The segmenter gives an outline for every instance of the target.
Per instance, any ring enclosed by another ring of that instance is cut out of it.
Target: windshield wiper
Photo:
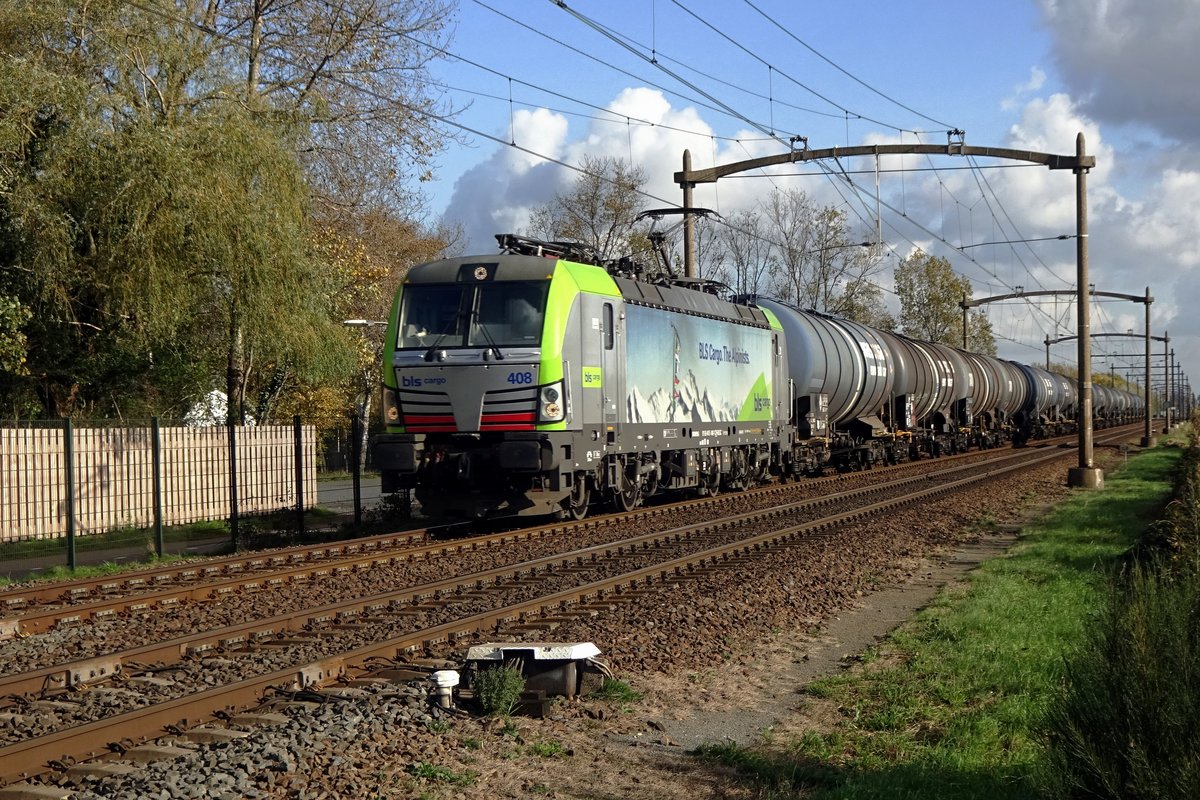
[[[486,351],[494,354],[496,360],[504,360],[504,356],[485,325],[479,322],[479,315],[478,310],[466,312],[459,312],[452,323],[453,328],[457,328],[459,321],[467,319],[476,324],[488,346]],[[440,334],[424,354],[424,361],[432,361],[434,354],[445,337],[451,334],[453,330],[448,330]]]
[[[447,329],[440,333],[424,354],[424,361],[429,362],[433,360],[433,355],[444,339],[452,333],[459,327],[459,323],[465,316],[465,312],[459,310],[448,324]]]
[[[479,321],[479,312],[476,310],[472,312],[472,322],[478,325],[478,330],[482,333],[488,345],[488,349],[495,354],[496,360],[504,360],[504,356],[491,336],[485,324]]]

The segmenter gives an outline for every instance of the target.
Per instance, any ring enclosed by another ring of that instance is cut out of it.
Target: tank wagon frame
[[[385,493],[411,489],[426,514],[439,517],[542,515],[580,518],[599,500],[625,511],[656,494],[685,491],[705,495],[834,469],[851,470],[1065,432],[1074,419],[1076,400],[1072,380],[1045,370],[914,339],[763,298],[721,299],[719,283],[690,280],[644,281],[629,260],[603,265],[581,245],[501,235],[502,254],[444,259],[412,268],[391,306],[383,368],[383,410],[386,432],[375,438],[373,453]],[[1141,398],[1110,387],[1097,393],[1097,424],[1122,422],[1141,412]]]

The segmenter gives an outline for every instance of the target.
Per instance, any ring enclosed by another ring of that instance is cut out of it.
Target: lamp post
[[[373,329],[382,328],[388,325],[388,321],[364,319],[348,319],[343,321],[343,326],[359,328],[365,340],[370,344],[372,356],[372,365],[359,370],[360,393],[355,400],[355,412],[352,418],[351,442],[352,483],[354,514],[354,525],[356,530],[361,526],[362,518],[361,485],[361,476],[369,428],[369,414],[374,387],[374,382],[371,377],[381,350],[379,341],[368,333]]]

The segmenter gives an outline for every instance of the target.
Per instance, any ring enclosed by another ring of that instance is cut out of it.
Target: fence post
[[[75,484],[73,426],[70,417],[64,417],[63,422],[63,438],[66,481],[67,542],[67,566],[73,572],[76,568],[76,488]]]
[[[235,553],[239,548],[239,524],[237,478],[237,459],[236,426],[230,420],[227,424],[228,431],[230,490],[230,520],[231,542]]]
[[[352,476],[354,515],[354,524],[355,534],[360,531],[362,519],[361,496],[361,450],[362,426],[358,413],[353,413],[351,423],[351,440]]]
[[[157,556],[161,559],[164,554],[163,505],[162,488],[162,464],[160,422],[158,416],[153,416],[151,421],[154,521],[155,545]]]
[[[304,536],[304,500],[303,491],[304,487],[303,474],[303,449],[301,416],[296,414],[293,419],[294,433],[294,446],[295,480],[297,511],[297,536]]]

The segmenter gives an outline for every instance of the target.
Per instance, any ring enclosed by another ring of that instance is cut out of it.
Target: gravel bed
[[[182,604],[166,610],[140,612],[102,620],[89,620],[36,635],[0,642],[0,675],[10,675],[127,650],[150,643],[176,638],[199,630],[210,630],[269,618],[277,615],[422,584],[555,554],[566,548],[576,549],[613,542],[636,534],[701,524],[712,519],[712,509],[683,507],[670,514],[643,518],[634,524],[577,530],[494,548],[413,562],[378,566],[250,592],[241,592],[212,601]],[[784,487],[783,493],[730,494],[720,498],[722,514],[742,513],[818,497],[835,487],[839,492],[880,482],[884,473],[860,473],[833,484],[798,483]],[[928,461],[909,466],[917,475],[946,468],[949,462]]]
[[[411,736],[381,744],[370,736],[334,735],[323,747],[336,749],[341,759],[335,762],[325,750],[310,750],[292,766],[302,785],[258,783],[265,798],[414,797],[477,799],[540,796],[557,797],[736,798],[757,796],[723,770],[691,761],[666,740],[651,716],[665,708],[685,714],[689,706],[729,705],[740,685],[767,686],[775,676],[762,670],[755,657],[770,642],[818,630],[822,619],[859,602],[881,583],[902,582],[920,569],[920,559],[984,534],[970,532],[982,520],[1012,522],[1020,508],[1064,496],[1062,464],[1035,468],[988,487],[965,492],[931,510],[910,508],[885,524],[862,525],[853,530],[853,548],[833,541],[806,545],[743,566],[736,580],[715,575],[708,581],[674,587],[581,624],[556,630],[554,639],[595,641],[620,677],[648,695],[636,705],[582,699],[558,704],[545,720],[519,719],[507,726],[495,721],[451,716],[442,721],[448,729],[433,733],[417,726]],[[104,795],[120,798],[155,796],[137,793],[151,784],[142,784],[135,790]]]
[[[910,509],[882,522],[847,527],[837,539],[816,539],[740,565],[736,570],[667,588],[589,620],[564,625],[553,633],[557,641],[596,641],[614,670],[634,684],[652,684],[670,675],[677,681],[712,670],[745,671],[752,662],[750,644],[779,631],[813,631],[826,616],[855,602],[880,583],[902,581],[913,573],[920,558],[963,539],[963,530],[986,516],[1003,521],[1034,489],[1048,497],[1061,493],[1062,464],[1032,468],[1000,483],[962,493],[929,509]],[[209,785],[232,796],[291,797],[407,796],[422,787],[436,790],[432,796],[498,796],[491,790],[475,794],[485,773],[489,783],[517,788],[512,797],[543,785],[508,773],[505,762],[529,761],[518,736],[499,733],[479,721],[452,714],[444,718],[421,699],[421,715],[396,716],[393,688],[370,691],[363,707],[345,702],[322,707],[316,719],[304,708],[287,711],[298,716],[297,732],[277,729],[257,731],[249,740],[195,749],[208,766],[182,765],[180,760],[152,765],[135,779],[96,787],[104,797],[176,797],[174,787]],[[604,711],[603,704],[574,702],[559,706],[550,721],[521,721],[521,728],[553,732],[554,740],[583,738],[567,750],[586,752],[597,731],[616,736],[645,733],[645,719]],[[150,699],[200,680],[215,686],[224,671],[245,677],[248,666],[237,658],[200,659],[163,674],[164,684],[138,688],[137,694]],[[87,691],[77,698],[79,705],[102,716],[131,699],[128,687]],[[68,647],[82,648],[91,636],[121,622],[81,626],[26,640],[62,638]],[[479,772],[469,785],[445,786],[413,766],[428,763],[443,765],[457,776]],[[276,658],[293,663],[317,656],[317,643],[307,647],[252,654],[262,666]],[[263,752],[292,754],[286,770],[261,761]],[[405,621],[410,628],[436,623],[441,612]],[[39,709],[39,718],[75,717],[70,709],[53,709],[53,715]],[[211,785],[202,769],[224,769],[226,777]],[[753,495],[729,495],[721,505],[741,506]],[[418,687],[408,687],[403,706],[411,711]],[[250,750],[211,757],[203,754],[237,746]],[[245,606],[260,598],[251,594],[234,599],[229,605]],[[504,597],[506,602],[533,589],[518,588]],[[463,615],[463,605],[443,612],[454,617]],[[518,759],[502,753],[515,748],[524,755]],[[579,576],[554,576],[575,585]],[[525,768],[539,775],[537,758]],[[302,775],[307,782],[302,789],[292,778]],[[225,604],[204,604],[206,613]],[[530,633],[528,639],[545,639],[546,634]],[[432,561],[407,566],[433,568]],[[566,770],[588,776],[591,769]],[[474,764],[491,765],[480,773]],[[494,561],[495,553],[478,554]]]

